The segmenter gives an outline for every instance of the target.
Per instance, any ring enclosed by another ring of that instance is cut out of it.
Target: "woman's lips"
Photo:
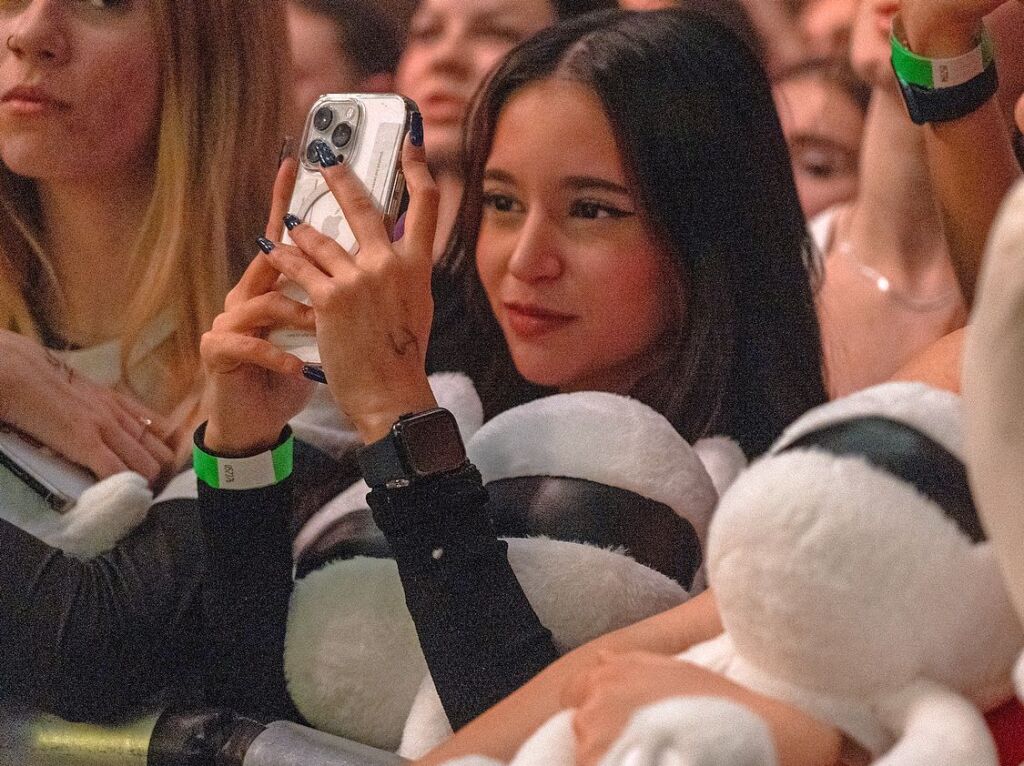
[[[508,328],[518,336],[525,338],[534,338],[562,328],[576,320],[576,316],[554,311],[529,304],[509,302],[503,304]]]
[[[0,100],[9,111],[24,115],[39,115],[51,111],[66,109],[70,105],[51,96],[45,91],[37,87],[29,86],[17,86],[5,92]]]
[[[440,123],[455,122],[461,122],[466,106],[465,100],[451,94],[435,93],[417,101],[424,119],[428,122]]]

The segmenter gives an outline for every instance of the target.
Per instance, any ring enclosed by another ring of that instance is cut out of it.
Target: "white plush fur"
[[[725,491],[747,466],[747,460],[739,445],[731,438],[724,436],[714,436],[701,439],[693,444],[693,449],[709,474],[718,495],[721,496]]]
[[[48,512],[41,514],[29,514],[22,509],[6,507],[2,509],[4,519],[14,524],[50,545],[82,559],[88,559],[113,548],[116,542],[142,523],[152,502],[152,495],[143,476],[132,472],[124,472],[98,482],[86,490],[72,508],[63,514]]]
[[[770,730],[760,718],[736,703],[713,697],[671,698],[638,710],[630,719],[622,733],[602,760],[602,764],[618,764],[628,766],[776,766],[777,760]],[[567,710],[556,715],[543,725],[517,753],[510,766],[573,766],[575,759],[572,712]]]
[[[300,711],[318,728],[386,749],[398,748],[405,722],[426,670],[393,561],[359,558],[332,564],[298,582],[292,601],[285,655],[289,689]],[[570,648],[683,602],[688,597],[679,584],[620,553],[575,543],[536,538],[509,540],[509,560],[534,608],[561,648]],[[421,751],[451,735],[439,702],[422,702],[414,727],[421,741],[408,741],[409,750]]]
[[[858,458],[833,456],[811,448],[777,454],[778,447],[739,477],[723,497],[710,527],[707,566],[726,633],[681,655],[764,694],[783,699],[844,730],[888,766],[995,766],[995,750],[977,707],[1006,699],[1011,667],[1024,641],[988,544],[972,544],[933,503],[891,475]],[[962,453],[960,404],[956,397],[912,384],[891,384],[868,390],[810,412],[783,434],[783,445],[811,429],[856,415],[876,414],[896,418],[923,430],[956,454]],[[656,738],[664,731],[705,726],[703,719],[664,710],[650,720],[644,736]],[[723,734],[716,756],[680,762],[727,766],[741,762],[728,748],[732,738]],[[636,763],[614,749],[602,766]]]
[[[486,482],[519,476],[556,476],[585,479],[633,492],[666,505],[691,523],[702,540],[717,499],[714,483],[699,456],[663,416],[634,399],[603,392],[583,392],[550,396],[502,413],[482,427],[466,447]],[[726,462],[725,451],[709,447],[708,453]]]

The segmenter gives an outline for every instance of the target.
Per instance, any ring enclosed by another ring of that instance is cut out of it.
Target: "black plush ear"
[[[690,588],[702,561],[704,536],[717,499],[716,487],[700,457],[663,416],[634,399],[601,392],[583,392],[546,397],[507,411],[483,426],[466,447],[472,460],[478,466],[489,490],[500,535],[543,534],[559,540],[581,541],[605,547],[621,547],[640,562]]]
[[[971,495],[965,466],[956,456],[924,432],[897,420],[879,416],[861,416],[833,422],[803,435],[783,448],[780,452],[798,449],[817,449],[841,456],[861,456],[870,463],[913,486],[942,509],[946,516],[953,520],[964,534],[975,543],[983,542],[986,537]]]
[[[546,476],[521,476],[491,481],[487,485],[495,528],[499,535],[513,537],[542,535],[559,540],[588,543],[602,547],[623,547],[637,561],[679,582],[688,590],[702,561],[702,546],[694,526],[666,505],[631,491],[583,479]]]

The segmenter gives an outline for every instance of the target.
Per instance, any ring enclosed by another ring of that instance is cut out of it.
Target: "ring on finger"
[[[138,419],[142,427],[142,429],[139,434],[140,438],[150,431],[154,421],[150,418],[143,416],[139,416]]]

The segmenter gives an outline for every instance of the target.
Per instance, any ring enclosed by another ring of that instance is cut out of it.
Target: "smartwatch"
[[[918,125],[959,119],[976,110],[995,94],[998,84],[992,40],[983,28],[977,47],[955,58],[933,59],[915,54],[908,49],[901,19],[898,13],[894,18],[890,40],[892,53],[891,64],[912,121]]]
[[[401,416],[385,437],[362,448],[358,456],[364,479],[371,489],[382,487],[393,489],[408,487],[421,480],[458,470],[467,464],[466,451],[454,416],[447,409],[436,408],[425,411]]]

